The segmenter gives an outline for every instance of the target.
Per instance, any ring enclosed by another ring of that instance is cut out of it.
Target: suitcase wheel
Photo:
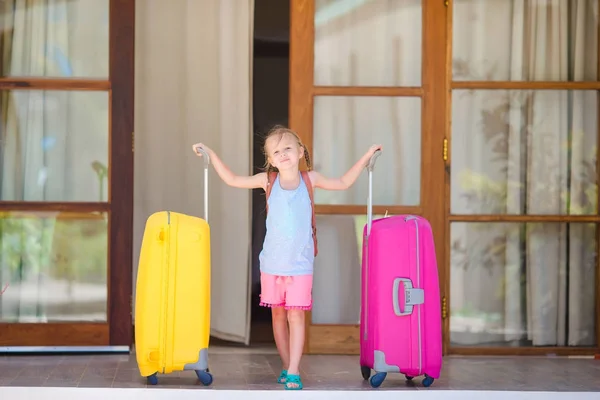
[[[422,382],[422,383],[424,387],[428,387],[432,385],[434,381],[434,378],[431,377],[426,375]]]
[[[205,371],[201,370],[197,370],[195,371],[197,376],[200,381],[204,386],[208,386],[212,384],[213,380],[212,374],[207,370]]]
[[[370,378],[371,372],[371,367],[361,366],[361,373],[364,380],[368,380]]]
[[[406,380],[408,381],[412,381],[414,377],[407,375],[405,375]]]
[[[369,381],[370,385],[374,388],[378,388],[384,381],[388,373],[384,372],[379,372],[372,376]]]
[[[156,385],[158,384],[158,380],[157,373],[155,373],[147,377],[147,383],[151,385]]]

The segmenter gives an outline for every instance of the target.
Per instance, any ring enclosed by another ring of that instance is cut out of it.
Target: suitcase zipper
[[[414,221],[416,230],[416,242],[417,266],[416,270],[417,276],[417,282],[416,287],[421,289],[420,280],[420,269],[421,265],[420,260],[419,235],[419,231],[418,218],[415,216],[408,216],[405,218],[405,222],[412,220]],[[417,307],[418,331],[418,343],[419,365],[419,374],[423,373],[422,372],[422,343],[421,320],[421,307]]]
[[[367,341],[368,335],[367,333],[368,331],[368,281],[370,261],[369,258],[369,233],[365,237],[365,245],[363,250],[366,254],[364,255],[366,260],[365,271],[365,283],[364,281],[365,289],[365,293],[364,310],[362,310],[364,317],[364,325],[363,340]]]
[[[171,237],[170,224],[171,220],[170,211],[167,211],[167,240],[166,253],[167,265],[165,281],[165,289],[163,293],[165,297],[164,300],[165,308],[164,331],[162,347],[163,347],[162,368],[162,373],[165,373],[167,360],[166,361],[167,353],[167,339],[168,325],[169,305],[168,296],[170,280],[169,278],[170,274],[170,249]]]

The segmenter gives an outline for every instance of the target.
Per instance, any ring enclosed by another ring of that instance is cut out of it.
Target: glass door
[[[445,21],[446,8],[443,3],[408,0],[390,2],[383,0],[358,1],[291,0],[290,101],[290,125],[302,138],[312,155],[315,169],[331,177],[340,177],[375,143],[383,144],[384,150],[374,171],[374,216],[401,214],[422,215],[429,219],[435,232],[439,259],[443,261],[444,203],[444,118],[434,118],[443,109],[446,98],[443,91],[446,76],[435,72],[435,66],[445,67],[445,28],[439,21]],[[367,176],[366,170],[353,187],[345,192],[315,191],[319,251],[315,264],[312,313],[307,317],[307,340],[305,351],[312,353],[357,354],[359,349],[360,271],[362,231],[366,222]],[[444,283],[444,272],[441,268],[440,277]]]
[[[375,215],[409,213],[427,216],[434,229],[440,277],[445,353],[464,354],[591,354],[600,344],[600,297],[598,183],[599,106],[599,0],[516,2],[512,0],[397,1],[291,0],[290,124],[310,147],[317,170],[339,177],[374,141],[385,145],[374,174]],[[315,264],[314,305],[308,324],[307,352],[318,353],[358,353],[358,333],[361,229],[366,221],[366,172],[349,192],[316,192],[320,252]]]
[[[4,291],[0,297],[0,347],[47,346],[129,346],[132,340],[131,307],[132,274],[131,270],[133,175],[133,78],[134,0],[11,1],[2,1],[2,22],[0,74],[0,284]]]
[[[451,67],[446,73],[451,84],[448,95],[451,147],[448,174],[448,260],[450,271],[450,296],[449,343],[451,354],[593,354],[599,343],[598,249],[600,216],[598,211],[599,67],[598,0],[555,1],[535,0],[524,2],[510,1],[453,0],[451,5],[452,21],[448,26]]]

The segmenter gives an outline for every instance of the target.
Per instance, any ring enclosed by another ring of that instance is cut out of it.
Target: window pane
[[[2,1],[0,7],[0,15],[3,34],[1,38],[3,51],[0,51],[2,75],[7,76],[108,78],[109,56],[109,0],[70,0],[66,1]]]
[[[332,86],[421,86],[422,13],[421,0],[390,1],[386,0],[315,0],[314,73],[315,85]]]
[[[597,152],[598,110],[597,92],[591,91],[581,91],[457,90],[453,92],[452,125],[451,212],[455,214],[515,214],[594,215],[597,211],[596,156]]]
[[[596,225],[583,223],[451,223],[451,298],[450,338],[452,346],[596,346],[596,324],[595,295],[597,252]]]
[[[314,270],[312,324],[358,324],[360,317],[361,295],[361,279],[362,237],[364,227],[367,222],[367,215],[317,215],[319,254],[315,259]],[[374,219],[384,217],[375,214]]]
[[[37,323],[67,321],[93,321],[98,322],[107,320],[107,266],[108,252],[107,215],[98,213],[52,212],[1,212],[0,217],[0,284],[3,288],[9,285],[0,298],[0,322],[10,322]]]
[[[21,90],[0,92],[1,135],[0,140],[0,200],[9,201],[106,201],[108,197],[109,105],[107,92],[81,91],[45,91]]]
[[[414,97],[352,97],[319,96],[314,98],[314,129],[313,133],[314,153],[314,168],[328,177],[341,177],[364,155],[372,144],[383,144],[383,152],[377,161],[373,177],[374,205],[420,205],[421,147],[421,99]],[[352,188],[345,191],[334,191],[316,190],[314,201],[318,204],[351,204],[362,205],[366,204],[368,192],[368,176],[365,170]]]
[[[532,0],[518,3],[505,0],[453,0],[453,80],[549,81],[596,81],[598,64],[598,0],[560,0],[556,1],[540,0]]]

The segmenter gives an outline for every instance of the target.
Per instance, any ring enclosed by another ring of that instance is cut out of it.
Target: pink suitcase
[[[442,337],[440,293],[436,257],[431,226],[425,218],[409,215],[401,215],[372,220],[372,173],[375,160],[380,153],[376,152],[368,166],[369,179],[368,220],[363,233],[361,317],[360,322],[360,361],[362,377],[369,380],[371,387],[380,387],[389,372],[403,373],[408,380],[424,374],[423,385],[429,387],[440,375],[442,360]],[[371,369],[376,372],[371,378]]]

